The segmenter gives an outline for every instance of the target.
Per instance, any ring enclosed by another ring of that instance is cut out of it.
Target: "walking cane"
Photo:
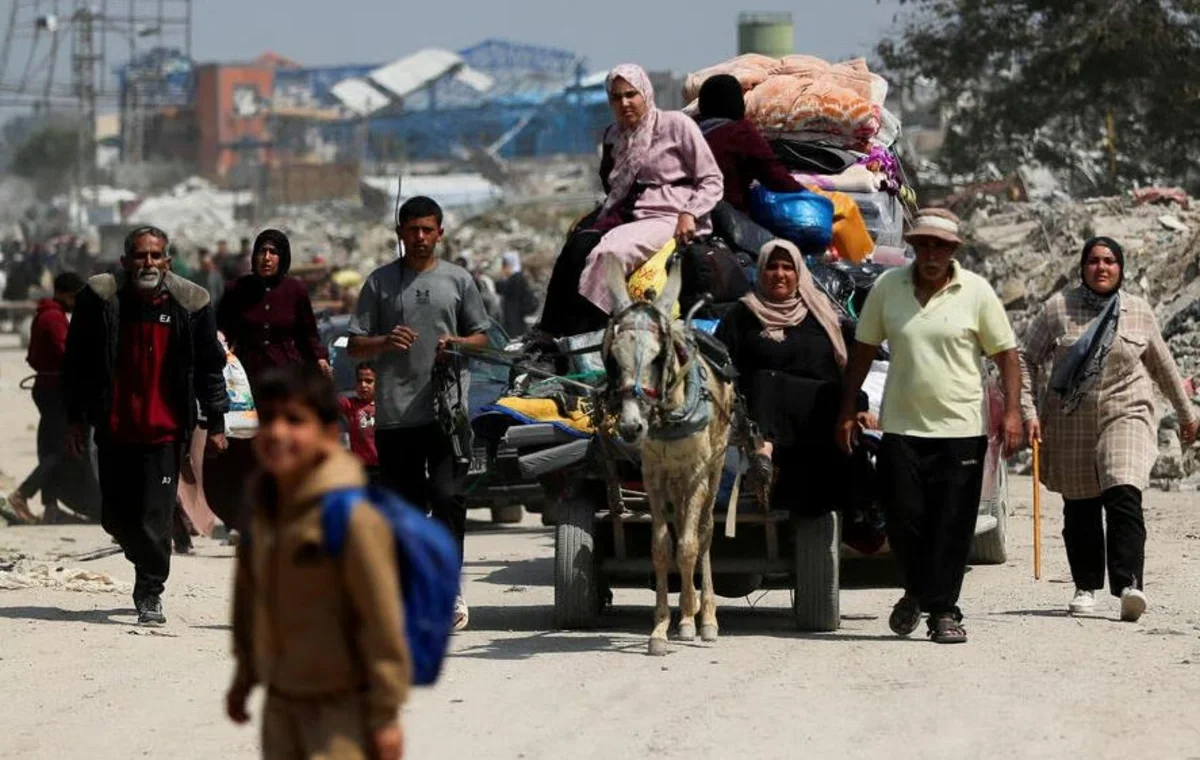
[[[1034,574],[1035,580],[1040,580],[1041,574],[1041,510],[1040,487],[1040,441],[1035,437],[1032,441],[1033,461],[1033,515],[1034,537]]]

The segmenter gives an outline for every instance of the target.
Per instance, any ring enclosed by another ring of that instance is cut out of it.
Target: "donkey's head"
[[[671,331],[670,310],[678,299],[681,287],[680,267],[672,267],[662,294],[652,294],[652,300],[634,302],[629,298],[624,268],[614,257],[607,260],[608,285],[614,297],[614,309],[606,332],[603,350],[609,388],[620,401],[618,429],[621,436],[627,443],[640,443],[649,431],[651,408],[661,401],[678,368]]]

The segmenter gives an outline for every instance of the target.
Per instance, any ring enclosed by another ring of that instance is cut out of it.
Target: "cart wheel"
[[[592,625],[601,606],[599,575],[594,549],[595,505],[585,500],[573,500],[560,503],[556,509],[557,519],[555,549],[555,621],[558,628],[567,629],[586,628]]]
[[[840,575],[841,515],[835,511],[817,518],[793,518],[794,558],[794,613],[799,630],[817,632],[834,632],[840,627]]]
[[[512,505],[508,506],[491,508],[491,514],[492,522],[498,524],[513,524],[520,523],[523,518],[523,510],[521,505]]]

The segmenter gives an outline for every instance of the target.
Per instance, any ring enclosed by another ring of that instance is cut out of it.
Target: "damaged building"
[[[574,53],[492,39],[456,52],[431,47],[386,63],[309,67],[271,52],[247,63],[192,64],[158,50],[141,65],[156,65],[174,72],[173,91],[184,88],[188,97],[177,97],[135,129],[123,124],[123,134],[139,134],[138,148],[149,159],[193,161],[201,175],[224,187],[254,191],[269,202],[292,203],[355,195],[362,175],[395,176],[417,164],[432,164],[443,171],[464,165],[494,181],[501,180],[505,160],[594,154],[604,128],[611,120],[602,75],[588,72],[586,61]],[[680,107],[680,82],[669,73],[653,75],[665,108]],[[187,72],[186,85],[179,85],[180,72]]]

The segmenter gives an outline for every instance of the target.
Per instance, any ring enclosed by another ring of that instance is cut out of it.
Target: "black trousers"
[[[61,391],[55,388],[35,387],[32,396],[39,413],[39,422],[37,432],[37,447],[38,465],[17,490],[28,500],[41,490],[43,506],[51,509],[57,506],[58,498],[56,483],[53,476],[56,469],[66,456],[65,443],[68,431],[68,422],[65,404]]]
[[[949,613],[961,618],[958,602],[977,519],[987,445],[986,437],[947,439],[884,435],[878,459],[879,481],[890,543],[903,568],[906,594],[919,600],[922,611],[935,615]]]
[[[229,438],[227,451],[220,456],[205,460],[203,477],[205,497],[212,511],[229,530],[246,531],[250,520],[252,509],[248,499],[247,485],[257,466],[252,440]]]
[[[121,546],[126,557],[135,567],[134,599],[140,599],[152,595],[162,595],[170,568],[171,540],[174,524],[181,451],[180,444],[172,442],[158,445],[135,445],[101,444],[98,453],[100,486],[102,494],[102,526]]]
[[[1104,588],[1107,549],[1107,566],[1110,592],[1118,598],[1125,587],[1142,588],[1144,569],[1144,548],[1147,535],[1143,515],[1141,490],[1125,485],[1108,489],[1098,498],[1079,500],[1065,500],[1063,537],[1074,582],[1077,588],[1094,591]],[[1107,519],[1107,537],[1103,523]]]
[[[572,336],[602,329],[607,325],[608,316],[586,298],[579,293],[580,281],[589,255],[602,239],[602,233],[586,230],[571,234],[555,263],[549,283],[539,327],[545,332],[554,337]]]
[[[379,472],[382,483],[419,509],[425,509],[448,527],[458,542],[461,558],[463,554],[466,518],[466,500],[459,492],[457,465],[451,440],[437,423],[417,427],[377,429],[375,433],[379,462]]]

